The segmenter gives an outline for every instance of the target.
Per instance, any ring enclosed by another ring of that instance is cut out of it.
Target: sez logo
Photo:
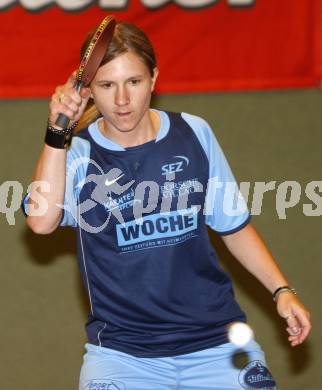
[[[161,167],[162,173],[162,175],[166,175],[171,173],[175,173],[183,171],[183,169],[189,165],[189,160],[187,157],[183,156],[173,156],[174,160],[174,162],[169,163],[165,164]]]

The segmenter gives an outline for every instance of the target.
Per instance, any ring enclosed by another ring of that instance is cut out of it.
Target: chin
[[[137,122],[130,121],[132,122],[124,123],[116,123],[116,124],[115,128],[119,131],[123,133],[130,132],[136,129],[137,125]]]
[[[134,125],[126,125],[122,124],[124,125],[115,126],[115,129],[119,130],[118,131],[122,133],[126,133],[130,132],[134,130],[136,126]]]

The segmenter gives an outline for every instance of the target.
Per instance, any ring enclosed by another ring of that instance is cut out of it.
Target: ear
[[[151,87],[151,91],[152,93],[155,87],[156,82],[159,74],[159,71],[157,67],[155,67],[153,71],[153,74]]]

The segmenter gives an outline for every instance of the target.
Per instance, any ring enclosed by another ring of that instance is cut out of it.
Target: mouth
[[[130,115],[132,113],[130,112],[116,112],[115,114],[120,117],[126,117]]]

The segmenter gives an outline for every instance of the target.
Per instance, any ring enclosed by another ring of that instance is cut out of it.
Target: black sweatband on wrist
[[[71,138],[71,133],[61,133],[55,132],[47,128],[45,139],[45,143],[50,146],[54,148],[60,149],[64,149],[68,146],[70,138]]]
[[[48,123],[47,126],[46,134],[45,139],[45,143],[53,148],[62,149],[66,148],[70,143],[71,138],[72,134],[72,130],[77,126],[78,122],[75,122],[73,125],[68,128],[59,130],[53,127]]]

